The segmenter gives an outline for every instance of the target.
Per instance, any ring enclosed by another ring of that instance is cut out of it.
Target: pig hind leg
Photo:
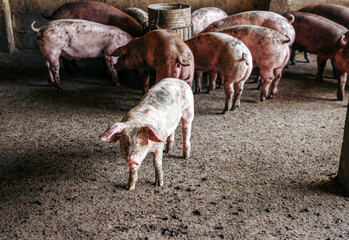
[[[195,75],[196,76],[195,81],[195,94],[200,93],[202,90],[202,82],[203,72],[201,71],[197,71]]]
[[[282,68],[276,68],[278,69],[274,69],[274,78],[271,84],[271,90],[269,95],[268,98],[274,98],[274,96],[278,94],[278,85],[282,76]]]
[[[60,91],[62,90],[60,86],[59,67],[60,69],[59,59],[59,55],[61,54],[53,54],[44,58],[46,58],[46,66],[48,69],[50,79],[53,85]]]
[[[240,101],[243,90],[244,84],[245,81],[243,80],[240,81],[235,83],[234,86],[234,96],[233,105],[231,110],[235,110],[235,109],[240,107]]]
[[[265,99],[268,95],[270,86],[274,78],[274,75],[273,70],[269,69],[265,69],[267,70],[261,70],[262,81],[261,79],[261,89],[260,100],[261,102],[265,100]]]
[[[325,67],[326,66],[327,58],[322,56],[318,54],[317,57],[317,67],[318,67],[316,75],[316,81],[323,82],[323,78],[322,78]]]
[[[174,143],[174,138],[175,134],[174,132],[168,136],[167,141],[166,148],[165,152],[168,153],[170,152],[172,148]]]
[[[181,121],[182,125],[183,143],[183,158],[187,159],[190,157],[191,149],[191,142],[190,144],[191,132],[192,123],[194,116],[194,108],[195,107],[191,106],[190,107],[182,111]]]
[[[209,74],[210,80],[209,85],[209,89],[207,91],[208,94],[211,94],[216,87],[216,82],[218,74],[219,73],[214,72],[210,72]]]
[[[222,80],[224,80],[225,99],[225,107],[222,113],[225,114],[225,112],[230,110],[232,108],[232,104],[234,92],[234,84],[230,81],[226,81],[231,79],[224,78],[221,74]]]

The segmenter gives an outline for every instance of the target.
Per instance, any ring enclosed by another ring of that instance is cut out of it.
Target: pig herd
[[[120,152],[130,170],[130,175],[127,189],[134,190],[138,177],[138,170],[143,160],[149,152],[154,152],[155,186],[163,186],[162,160],[164,151],[169,152],[173,146],[175,130],[180,121],[182,125],[183,145],[183,158],[189,158],[191,149],[190,143],[191,127],[194,116],[194,101],[192,84],[195,79],[194,93],[202,92],[202,77],[205,72],[209,73],[209,94],[215,89],[218,76],[225,91],[225,105],[223,113],[240,107],[240,100],[245,83],[254,68],[258,68],[257,80],[260,84],[260,101],[274,97],[278,92],[278,85],[282,75],[282,70],[289,63],[294,64],[295,50],[303,51],[306,58],[308,53],[317,53],[317,69],[316,80],[322,81],[322,76],[327,59],[331,60],[334,75],[338,80],[337,100],[343,100],[349,65],[349,8],[340,5],[328,4],[310,5],[301,9],[297,12],[289,12],[282,15],[268,11],[247,11],[228,16],[223,10],[213,7],[202,8],[192,12],[192,20],[194,37],[185,41],[174,31],[167,29],[160,29],[145,33],[143,29],[148,20],[147,13],[137,8],[128,8],[124,12],[108,4],[96,1],[68,2],[60,7],[50,16],[41,15],[50,21],[38,29],[33,21],[31,27],[36,33],[36,42],[45,60],[50,82],[61,92],[60,73],[60,56],[65,67],[79,59],[103,57],[116,86],[120,86],[116,70],[136,71],[140,77],[144,95],[136,107],[127,112],[121,121],[113,124],[100,136],[100,140],[111,142],[120,141]],[[156,85],[150,88],[150,76],[152,72],[156,74]]]

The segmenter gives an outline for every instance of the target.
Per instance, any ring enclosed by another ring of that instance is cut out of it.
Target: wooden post
[[[344,190],[347,196],[348,195],[349,197],[349,105],[348,103],[346,118],[344,133],[342,148],[341,153],[339,166],[337,178],[340,184]]]
[[[289,0],[270,0],[269,5],[269,10],[277,13],[282,14],[290,11],[291,9],[291,1]]]
[[[1,5],[0,12],[1,10],[0,17],[2,18],[4,26],[0,27],[4,29],[4,33],[1,33],[1,38],[3,38],[3,39],[0,44],[2,45],[0,50],[7,52],[11,54],[14,52],[15,48],[15,44],[13,32],[11,16],[10,8],[9,4],[9,0],[1,0]]]

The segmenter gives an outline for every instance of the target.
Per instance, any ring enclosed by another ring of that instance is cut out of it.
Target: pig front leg
[[[113,57],[105,53],[104,56],[108,69],[116,86],[119,87],[121,86],[120,82],[118,81],[117,72],[114,66],[116,64],[118,57]]]
[[[347,74],[346,72],[342,74],[341,74],[338,82],[337,99],[341,101],[344,99],[345,93],[345,87],[347,79]]]
[[[138,180],[138,173],[136,169],[131,169],[130,167],[129,180],[129,181],[126,187],[127,190],[134,190],[135,188],[136,183]]]
[[[170,152],[173,146],[174,142],[174,136],[175,136],[174,132],[168,136],[167,141],[166,148],[165,152],[168,153]]]
[[[147,92],[149,90],[150,80],[150,72],[146,70],[143,70],[141,74],[143,81],[143,94]]]
[[[325,67],[326,66],[327,58],[326,58],[322,56],[320,55],[322,54],[318,54],[317,57],[317,67],[318,67],[316,75],[316,81],[321,82],[323,82],[323,78],[322,78]]]
[[[304,53],[304,58],[308,64],[309,63],[311,62],[308,56],[308,54],[305,50]]]
[[[163,171],[162,166],[163,152],[163,148],[164,144],[159,144],[160,146],[155,150],[154,154],[153,163],[155,170],[155,186],[159,186],[162,187],[163,185]]]
[[[183,143],[183,157],[184,159],[188,159],[190,157],[191,149],[191,142],[190,144],[191,132],[192,122],[194,118],[194,110],[193,106],[192,106],[187,109],[183,110],[182,113],[181,121],[182,125]]]

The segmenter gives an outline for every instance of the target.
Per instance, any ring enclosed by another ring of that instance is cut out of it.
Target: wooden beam
[[[345,126],[344,135],[341,153],[339,167],[337,178],[340,184],[344,190],[347,196],[348,195],[349,197],[349,105],[348,103],[347,112]]]
[[[2,9],[0,10],[4,11],[0,15],[3,18],[5,34],[4,35],[5,41],[3,42],[5,46],[4,47],[5,51],[11,54],[14,52],[15,48],[15,44],[13,30],[12,26],[11,13],[10,9],[9,0],[1,0]]]

